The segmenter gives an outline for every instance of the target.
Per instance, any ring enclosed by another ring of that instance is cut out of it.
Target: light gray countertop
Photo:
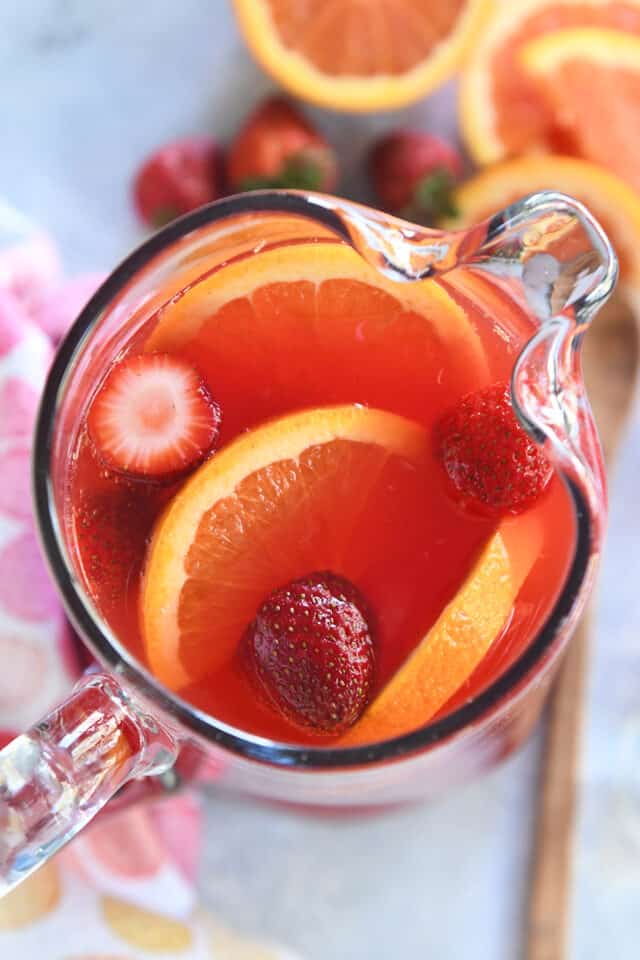
[[[317,821],[250,805],[234,798],[210,796],[201,888],[208,904],[241,930],[269,936],[299,951],[306,960],[390,960],[394,958],[513,960],[519,958],[540,737],[487,778],[431,806],[355,822]],[[154,146],[174,136],[210,131],[224,140],[250,106],[270,86],[243,48],[225,0],[0,0],[0,193],[48,227],[60,243],[68,270],[109,268],[144,237],[129,203],[129,180],[140,159]],[[600,586],[600,606],[584,757],[574,905],[574,960],[636,960],[638,954],[640,875],[640,648],[639,531],[640,420],[636,416],[613,487],[611,526]],[[385,118],[315,116],[347,158],[351,180],[372,135],[402,119],[453,130],[451,90],[425,104]]]

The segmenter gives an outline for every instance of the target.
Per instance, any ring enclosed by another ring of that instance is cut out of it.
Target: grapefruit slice
[[[490,164],[507,156],[543,149],[553,152],[569,152],[566,144],[554,139],[555,112],[541,92],[539,85],[527,72],[520,59],[523,45],[551,32],[573,28],[593,27],[616,30],[631,35],[640,35],[640,0],[520,0],[516,3],[499,4],[469,55],[461,80],[459,103],[460,121],[464,138],[477,163]],[[580,103],[584,118],[588,112],[594,135],[608,142],[608,125],[592,124],[591,106],[596,84],[593,75],[581,92]],[[618,112],[618,97],[609,100],[609,110]],[[557,89],[557,95],[564,102],[565,88],[562,83]]]
[[[407,733],[424,725],[444,706],[476,668],[509,621],[515,600],[540,551],[543,541],[542,523],[534,512],[503,523],[487,544],[466,580],[419,644],[354,726],[341,738],[340,745],[348,746],[377,742]]]
[[[427,432],[421,425],[385,411],[350,404],[289,414],[241,435],[201,467],[175,496],[155,528],[148,554],[141,595],[141,624],[148,660],[155,675],[174,691],[208,676],[234,658],[243,633],[262,601],[273,589],[318,569],[340,574],[356,585],[376,613],[380,676],[389,676],[446,604],[494,528],[490,521],[469,522],[440,491],[441,479]],[[456,540],[455,564],[442,562],[448,536]]]
[[[381,0],[372,5],[359,0],[233,0],[238,24],[251,51],[264,68],[285,87],[302,98],[338,110],[362,111],[396,108],[419,99],[452,75],[471,41],[478,35],[490,7],[490,0],[452,0],[444,4],[434,0]]]
[[[552,119],[552,136],[565,147],[565,151],[603,165],[640,191],[640,162],[633,138],[640,124],[640,37],[619,30],[585,27],[555,31],[541,36],[522,46],[519,62],[534,81]]]
[[[640,290],[640,196],[620,178],[597,165],[577,158],[553,155],[524,157],[508,160],[481,171],[458,188],[454,196],[454,203],[459,215],[443,225],[452,229],[462,228],[478,223],[519,199],[540,190],[558,190],[579,199],[589,208],[605,229],[615,248],[620,262],[622,281]]]

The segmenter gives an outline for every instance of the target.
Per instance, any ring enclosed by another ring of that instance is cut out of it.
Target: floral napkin
[[[151,957],[185,960],[279,960],[292,956],[280,948],[247,941],[216,922],[198,905],[195,882],[202,826],[199,803],[193,795],[186,794],[153,806],[135,807],[101,819],[81,835],[59,856],[0,902],[0,956],[18,960],[144,960]],[[68,692],[80,669],[77,646],[44,565],[35,534],[30,492],[30,456],[38,399],[56,344],[102,278],[98,274],[65,279],[56,246],[45,233],[0,199],[0,665],[0,746],[36,720]]]

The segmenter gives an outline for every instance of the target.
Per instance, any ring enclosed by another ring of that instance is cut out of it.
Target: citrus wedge
[[[519,0],[499,4],[468,57],[461,80],[459,100],[460,123],[467,146],[478,163],[489,164],[507,156],[543,149],[553,152],[569,152],[555,125],[557,113],[535,78],[528,73],[520,58],[523,46],[553,32],[574,28],[597,28],[624,32],[628,35],[640,35],[640,0]],[[597,83],[592,74],[586,87],[578,91],[583,125],[608,143],[608,124],[593,124],[592,99]],[[622,118],[617,92],[611,98],[608,93],[608,110]],[[556,89],[557,98],[566,104],[564,82],[560,81]],[[625,111],[630,128],[634,124]],[[569,109],[574,110],[569,96]]]
[[[491,6],[489,0],[452,0],[446,4],[433,0],[380,0],[372,5],[354,0],[233,0],[239,26],[249,47],[259,62],[273,77],[298,96],[321,105],[339,110],[364,111],[399,107],[419,99],[452,75],[468,45],[477,35]]]
[[[601,164],[619,176],[640,192],[640,161],[634,139],[640,126],[640,37],[619,30],[584,27],[556,31],[539,37],[523,46],[520,55],[520,63],[536,85],[552,119],[553,136],[570,153]]]
[[[439,284],[432,280],[403,284],[385,278],[349,246],[338,241],[281,245],[234,261],[202,278],[162,310],[145,347],[150,351],[178,353],[200,371],[223,409],[222,442],[257,423],[257,410],[261,419],[281,415],[295,408],[363,401],[416,420],[451,403],[460,392],[487,381],[487,360],[474,323]]]
[[[603,226],[614,246],[620,262],[622,281],[640,291],[640,196],[620,178],[597,165],[577,158],[553,155],[515,158],[485,169],[464,183],[455,193],[454,203],[458,213],[456,218],[443,225],[449,228],[463,228],[480,222],[519,199],[540,190],[557,190],[570,195],[583,202]]]
[[[340,740],[340,745],[348,746],[377,742],[407,733],[424,725],[443,707],[472,673],[508,623],[517,594],[530,571],[542,547],[543,533],[541,521],[534,513],[522,515],[503,524],[488,542],[462,586],[409,657],[370,705],[361,718]]]

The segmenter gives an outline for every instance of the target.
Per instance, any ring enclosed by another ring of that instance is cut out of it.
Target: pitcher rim
[[[32,482],[37,527],[44,554],[68,615],[81,637],[100,662],[188,732],[239,756],[273,766],[305,770],[324,769],[342,770],[366,767],[415,755],[444,742],[479,723],[510,698],[541,662],[552,652],[555,641],[569,617],[589,571],[593,537],[593,518],[586,494],[572,477],[559,471],[572,501],[576,523],[575,547],[566,579],[547,620],[519,657],[508,668],[468,702],[448,714],[406,734],[371,744],[351,747],[311,747],[273,741],[243,731],[220,721],[168,691],[129,651],[93,611],[88,597],[71,573],[60,534],[50,475],[55,425],[67,374],[85,339],[99,321],[103,310],[114,300],[126,284],[166,248],[206,225],[243,213],[268,212],[302,216],[323,224],[352,246],[348,229],[331,207],[342,204],[342,199],[319,194],[284,191],[258,191],[219,200],[177,219],[147,239],[115,268],[82,310],[59,347],[47,377],[38,412],[32,460]]]

